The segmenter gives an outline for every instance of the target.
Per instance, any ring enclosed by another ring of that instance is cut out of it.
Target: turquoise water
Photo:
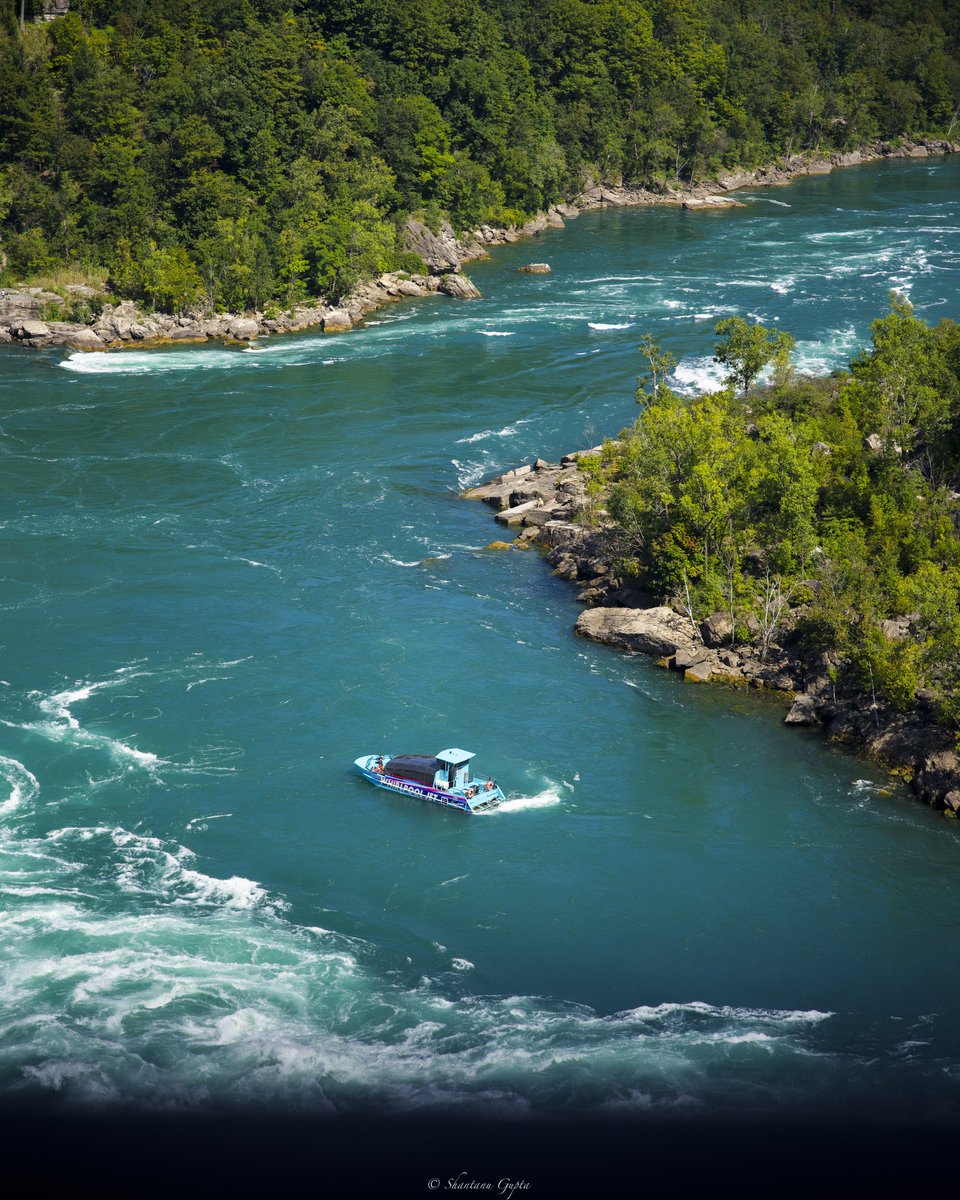
[[[801,368],[828,371],[860,347],[895,286],[927,321],[960,314],[960,160],[871,165],[744,197],[746,208],[712,214],[653,209],[589,213],[539,241],[505,248],[471,270],[485,299],[463,304],[438,297],[388,309],[354,335],[268,340],[249,350],[199,348],[90,355],[9,351],[0,356],[2,635],[0,762],[0,1097],[64,1111],[119,1105],[166,1111],[253,1103],[281,1111],[615,1116],[848,1114],[954,1120],[960,1114],[959,831],[890,784],[881,769],[782,725],[783,707],[756,697],[689,688],[649,663],[576,640],[574,592],[535,555],[483,553],[498,531],[489,509],[458,498],[463,486],[523,461],[589,445],[633,419],[638,336],[649,330],[678,357],[677,387],[710,385],[714,322],[727,313],[750,314],[795,333]],[[475,819],[376,791],[351,773],[353,758],[380,750],[429,752],[465,744],[512,797],[497,813]],[[550,261],[552,276],[517,274],[531,258]]]

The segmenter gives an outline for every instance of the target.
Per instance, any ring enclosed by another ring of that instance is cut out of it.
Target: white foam
[[[463,463],[456,459],[450,459],[451,463],[457,470],[457,481],[458,489],[462,490],[478,483],[489,473],[489,464],[483,462],[479,463],[473,462]]]
[[[481,332],[482,336],[490,338],[501,337],[511,337],[516,335],[515,331],[482,330]]]
[[[493,810],[494,813],[515,812],[551,807],[560,803],[562,798],[556,787],[551,786],[541,792],[531,796],[511,797],[507,798],[497,809]]]
[[[634,326],[634,322],[618,323],[587,322],[590,329],[599,331],[618,330],[630,329]]]
[[[58,364],[61,368],[75,373],[91,375],[134,376],[216,369],[228,369],[252,364],[235,351],[192,348],[172,352],[159,350],[100,352],[74,352]]]
[[[132,668],[122,668],[107,680],[78,682],[71,688],[46,696],[39,693],[31,693],[41,710],[53,720],[21,724],[20,728],[37,733],[53,742],[67,742],[87,748],[104,750],[117,761],[148,769],[161,765],[162,761],[155,753],[140,750],[119,739],[84,728],[72,712],[72,706],[87,700],[97,692],[124,684],[141,673]]]
[[[770,284],[771,290],[779,294],[784,295],[788,294],[795,288],[797,280],[795,276],[787,276],[782,279],[775,281]]]
[[[707,357],[697,357],[681,360],[674,369],[670,377],[670,386],[683,395],[693,395],[718,391],[724,387],[725,377],[722,365]]]
[[[521,422],[514,425],[509,425],[499,430],[484,430],[457,440],[455,444],[470,444],[492,438],[507,438],[515,435],[518,431],[517,427]]]
[[[8,815],[20,807],[23,803],[34,799],[39,792],[40,786],[35,776],[20,761],[0,755],[0,776],[11,788],[6,800],[0,801],[0,816]]]

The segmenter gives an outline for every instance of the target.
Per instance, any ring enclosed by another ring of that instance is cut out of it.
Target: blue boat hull
[[[477,779],[471,788],[475,795],[469,797],[452,789],[441,789],[417,782],[388,775],[372,769],[379,759],[387,763],[392,756],[384,754],[364,756],[355,760],[355,765],[362,776],[369,782],[380,788],[425,800],[443,806],[472,814],[497,808],[504,798],[499,786],[485,789],[486,780]]]

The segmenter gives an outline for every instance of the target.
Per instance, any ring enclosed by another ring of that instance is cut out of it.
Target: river
[[[591,445],[633,420],[638,337],[648,331],[678,358],[677,387],[710,385],[714,322],[737,312],[794,333],[799,367],[822,372],[849,360],[897,287],[926,321],[960,315],[960,156],[920,163],[884,162],[740,196],[746,207],[713,213],[656,208],[591,212],[534,242],[505,247],[470,269],[484,299],[411,301],[374,315],[361,332],[268,340],[246,350],[210,347],[90,354],[9,350],[0,357],[2,640],[0,752],[0,1096],[47,1111],[212,1109],[232,1103],[311,1113],[654,1117],[835,1114],[955,1122],[960,1113],[959,828],[920,806],[878,767],[783,725],[779,702],[686,685],[650,664],[574,638],[575,592],[536,556],[482,551],[498,535],[489,508],[460,499],[461,488],[518,463]],[[352,759],[368,752],[433,751],[466,745],[511,797],[496,814],[473,818],[374,790],[352,773]],[[515,268],[537,258],[551,262],[551,276],[523,275]]]

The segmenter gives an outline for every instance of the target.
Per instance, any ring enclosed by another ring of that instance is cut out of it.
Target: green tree
[[[762,371],[772,361],[786,365],[796,340],[786,332],[770,330],[758,323],[751,325],[741,317],[736,316],[720,320],[715,327],[715,332],[722,340],[716,344],[715,360],[729,369],[728,380],[736,385],[744,394],[748,391]]]

